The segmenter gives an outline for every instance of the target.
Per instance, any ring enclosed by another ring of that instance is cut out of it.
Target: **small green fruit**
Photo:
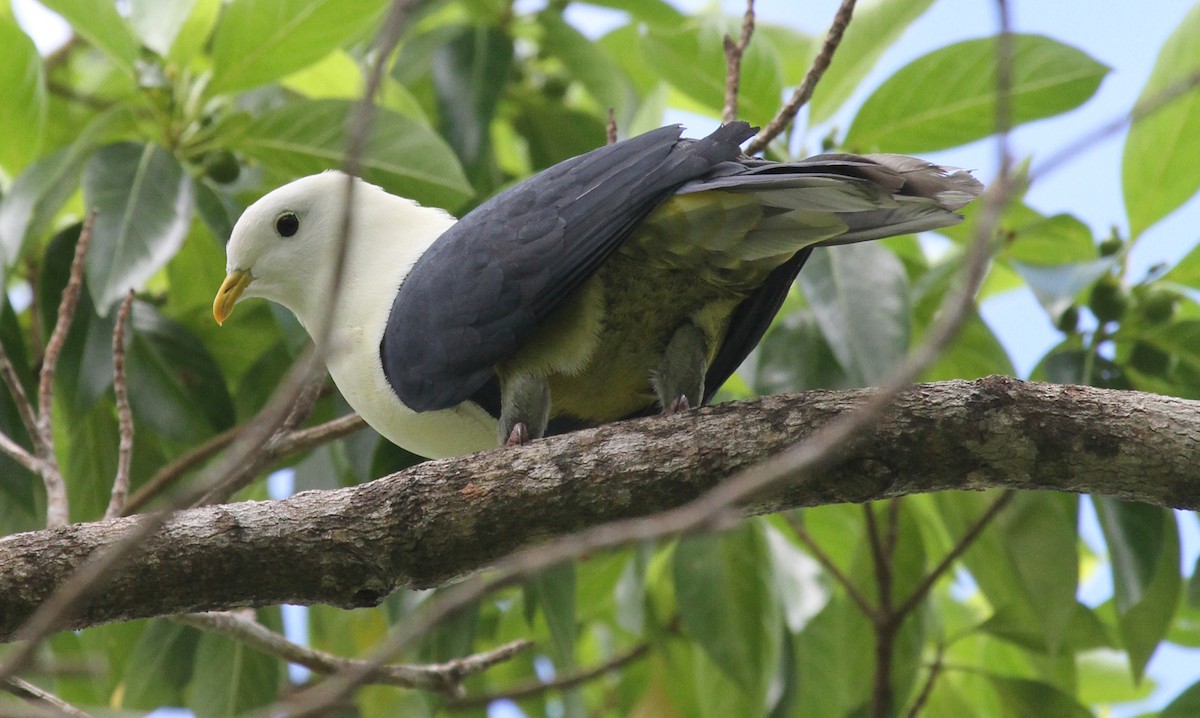
[[[1138,307],[1140,314],[1151,324],[1162,324],[1170,321],[1173,317],[1177,308],[1178,296],[1171,291],[1159,289],[1151,289],[1145,293],[1139,302]]]
[[[240,165],[233,153],[223,150],[205,156],[204,165],[205,174],[214,181],[221,184],[228,184],[237,180],[240,174]]]
[[[1099,254],[1103,257],[1111,256],[1116,254],[1122,250],[1124,246],[1124,242],[1118,237],[1114,236],[1102,241],[1098,246]]]
[[[1150,343],[1139,340],[1133,345],[1129,359],[1130,365],[1139,372],[1152,376],[1161,376],[1166,374],[1169,369],[1171,357],[1168,353]]]
[[[1118,279],[1112,276],[1104,276],[1093,286],[1089,299],[1088,306],[1099,321],[1103,322],[1119,321],[1127,312],[1129,304],[1128,294]]]
[[[1077,331],[1079,316],[1079,307],[1076,305],[1071,305],[1061,313],[1056,322],[1056,327],[1064,333],[1071,334]]]

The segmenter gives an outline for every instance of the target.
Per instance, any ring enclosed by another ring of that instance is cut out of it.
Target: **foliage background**
[[[132,285],[139,291],[130,350],[131,399],[136,417],[135,485],[185,449],[254,414],[306,339],[286,313],[260,303],[218,332],[208,309],[223,272],[222,242],[242,205],[291,177],[338,165],[349,104],[357,96],[382,0],[129,2],[110,12],[104,3],[58,0],[46,3],[68,18],[83,41],[43,60],[0,2],[0,45],[7,49],[0,104],[0,240],[10,298],[0,316],[0,339],[24,371],[36,366],[85,207],[101,208],[83,308],[58,374],[55,423],[75,521],[103,513],[117,447],[108,349],[114,302]],[[773,516],[724,534],[591,558],[485,602],[475,616],[441,628],[414,659],[439,660],[524,635],[539,641],[538,658],[499,667],[469,684],[473,691],[500,690],[536,672],[543,677],[594,664],[644,639],[656,646],[651,658],[579,689],[522,701],[528,714],[854,715],[869,701],[872,630],[840,588],[798,548],[793,525]],[[593,44],[553,9],[515,14],[505,2],[433,2],[407,35],[386,84],[366,164],[368,178],[396,192],[461,213],[506,183],[602,142],[604,108],[614,107],[623,135],[659,126],[668,106],[709,118],[719,113],[723,70],[720,37],[738,22],[709,12],[687,19],[658,2],[598,1],[632,18]],[[1022,715],[1033,705],[1072,715],[1146,695],[1150,683],[1132,684],[1161,639],[1194,647],[1199,589],[1179,565],[1179,525],[1195,527],[1193,516],[1098,500],[1103,545],[1079,542],[1076,498],[1026,494],[967,552],[955,583],[943,582],[905,628],[892,679],[903,706],[914,701],[941,641],[950,667],[935,681],[925,714]],[[1062,327],[1032,377],[1197,397],[1199,311],[1188,294],[1200,278],[1200,254],[1176,252],[1160,270],[1126,263],[1155,225],[1200,187],[1194,94],[1132,131],[1120,169],[1107,162],[1101,171],[1122,176],[1127,217],[1109,200],[1099,221],[1084,196],[1076,216],[1014,206],[982,298],[1024,288],[1038,299],[1020,322]],[[923,333],[956,265],[970,222],[940,242],[901,238],[818,254],[762,349],[725,396],[870,384]],[[864,6],[790,149],[802,154],[820,150],[823,139],[850,150],[930,153],[953,164],[992,167],[971,144],[990,133],[989,50],[982,44],[953,46],[933,69],[872,68],[886,45],[933,3],[883,1]],[[276,697],[286,675],[283,664],[225,639],[159,620],[98,628],[53,639],[48,660],[89,659],[97,668],[84,677],[58,677],[47,684],[75,703],[136,709],[185,704],[199,715],[231,715]],[[1048,38],[1027,38],[1016,65],[1030,92],[1018,115],[1029,120],[1070,112],[1110,79],[1098,60]],[[761,22],[744,67],[742,118],[764,123],[804,72],[820,36]],[[975,494],[907,498],[900,507],[895,569],[910,581],[937,562],[988,500]],[[297,488],[361,482],[413,461],[365,433],[305,456],[296,469]],[[391,621],[402,620],[421,597],[399,594],[377,611],[310,610],[306,625],[312,644],[343,655],[361,655]],[[842,506],[804,512],[806,528],[863,591],[874,590],[861,510]],[[976,317],[925,379],[1014,373],[1013,363],[989,326]],[[5,533],[40,527],[45,503],[37,479],[6,462],[0,525]],[[1148,93],[1200,66],[1200,12],[1193,7],[1161,50]],[[438,711],[440,698],[370,687],[356,698],[363,716]],[[1078,583],[1107,562],[1115,576],[1116,595],[1097,606],[1077,603]],[[24,440],[10,400],[3,397],[0,429]],[[1190,715],[1200,689],[1191,689],[1165,714]],[[318,406],[316,421],[346,410],[333,396]],[[1127,228],[1106,246],[1108,221]],[[260,618],[278,628],[278,610]],[[241,497],[264,497],[262,484]]]

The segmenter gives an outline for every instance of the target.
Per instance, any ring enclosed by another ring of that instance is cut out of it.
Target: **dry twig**
[[[809,70],[789,100],[772,119],[745,148],[745,154],[752,155],[761,151],[776,137],[780,134],[795,117],[802,106],[809,101],[818,83],[828,69],[837,48],[851,19],[856,0],[843,0],[827,32],[821,49]]]
[[[70,704],[53,694],[29,682],[17,677],[12,677],[0,682],[0,689],[10,693],[29,702],[38,709],[35,715],[54,716],[64,716],[68,718],[92,718],[89,714]]]
[[[536,681],[520,685],[501,692],[463,697],[450,701],[447,707],[453,710],[479,709],[497,700],[517,700],[556,690],[564,690],[578,686],[624,667],[646,656],[652,647],[650,642],[644,641],[614,656],[603,663],[543,682]]]
[[[618,138],[618,131],[614,108],[610,106],[607,110],[606,124],[605,128],[606,132],[606,143],[610,145],[616,143]]]
[[[928,675],[923,683],[920,691],[909,710],[906,718],[916,718],[920,715],[932,692],[934,685],[942,670],[945,650],[945,644],[939,640],[936,650],[934,662],[930,665]]]
[[[134,433],[134,424],[128,397],[128,389],[125,365],[125,330],[132,310],[134,291],[130,289],[121,304],[117,316],[113,335],[112,348],[114,367],[114,390],[119,426],[118,463],[109,505],[105,513],[105,518],[114,518],[121,515],[129,491]]]
[[[96,213],[92,211],[85,221],[76,245],[74,257],[70,266],[69,279],[59,303],[56,323],[47,344],[39,379],[38,393],[37,432],[32,438],[36,454],[42,463],[41,475],[47,492],[47,527],[65,526],[69,521],[69,504],[66,487],[55,457],[52,423],[52,394],[54,374],[77,308],[83,282],[84,265],[93,230]]]
[[[725,86],[725,95],[722,116],[722,123],[727,124],[737,119],[738,103],[738,97],[742,59],[751,39],[755,25],[754,0],[747,0],[741,28],[740,39],[735,42],[728,34],[724,37],[723,46],[727,64]]]
[[[258,651],[307,668],[321,674],[329,674],[349,668],[364,666],[364,661],[344,658],[295,643],[254,620],[252,611],[248,617],[239,612],[213,612],[175,616],[174,621],[200,629],[225,635]],[[507,643],[494,649],[438,664],[415,665],[387,664],[367,667],[370,683],[425,689],[453,695],[460,690],[463,679],[506,661],[533,647],[533,643],[527,639]]]

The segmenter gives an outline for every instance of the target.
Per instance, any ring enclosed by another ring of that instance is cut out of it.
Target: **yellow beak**
[[[254,278],[248,270],[238,269],[228,274],[217,292],[213,305],[213,314],[216,321],[220,326],[232,312],[236,302]]]

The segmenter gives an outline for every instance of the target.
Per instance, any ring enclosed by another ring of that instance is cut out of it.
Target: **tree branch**
[[[576,671],[549,681],[536,681],[514,687],[502,692],[469,696],[452,700],[447,704],[450,710],[480,709],[494,701],[503,699],[516,700],[542,694],[550,691],[567,689],[581,685],[609,673],[620,669],[642,658],[648,654],[652,646],[650,642],[644,641],[614,656],[610,659],[598,665]]]
[[[731,475],[791,445],[870,401],[877,389],[773,397],[616,424],[505,449],[424,464],[374,482],[342,490],[301,493],[284,501],[231,504],[179,512],[143,541],[141,549],[107,575],[109,589],[91,596],[61,629],[78,628],[114,620],[287,602],[352,607],[372,605],[397,588],[435,586],[480,568],[522,546],[620,518],[644,516],[689,502]],[[1086,492],[1177,508],[1200,509],[1200,403],[1148,394],[1022,382],[1001,376],[987,379],[918,385],[905,392],[872,429],[843,447],[837,462],[814,471],[805,482],[757,499],[742,510],[750,515],[801,506],[864,501],[921,492],[998,487]],[[138,518],[125,518],[8,536],[0,541],[0,638],[10,640],[18,626],[88,557],[137,531]]]
[[[256,650],[308,668],[318,673],[329,674],[351,667],[366,667],[365,661],[341,657],[294,643],[252,619],[229,611],[180,615],[172,618],[178,623],[228,636]],[[463,679],[506,661],[534,646],[528,639],[509,642],[491,650],[439,664],[416,665],[388,664],[368,667],[369,677],[367,682],[413,688],[419,688],[452,694],[459,690]]]

